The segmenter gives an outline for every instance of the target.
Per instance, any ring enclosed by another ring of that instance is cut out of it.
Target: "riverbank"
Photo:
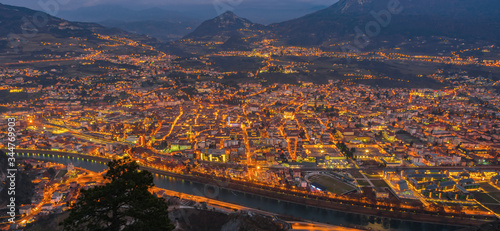
[[[483,219],[475,217],[465,217],[461,218],[441,215],[437,214],[426,214],[400,210],[395,210],[389,206],[385,208],[381,206],[375,208],[368,204],[357,203],[353,202],[329,199],[325,199],[319,196],[313,196],[301,193],[290,194],[284,191],[280,192],[274,188],[261,185],[256,185],[246,182],[233,181],[229,182],[212,177],[206,177],[190,175],[183,175],[154,169],[147,167],[143,167],[143,169],[158,174],[200,183],[213,185],[217,187],[260,196],[272,199],[305,205],[313,207],[323,208],[345,212],[389,218],[410,221],[416,221],[428,223],[461,226],[476,226],[497,220],[493,217],[490,219]]]
[[[373,205],[318,196],[297,192],[290,192],[286,190],[262,185],[256,185],[248,182],[236,181],[229,181],[211,176],[179,174],[143,166],[141,168],[157,174],[200,183],[213,185],[217,187],[240,192],[242,193],[256,195],[276,200],[314,207],[355,214],[371,215],[379,217],[392,218],[407,221],[413,221],[458,226],[475,226],[495,220],[495,218],[483,219],[485,217],[473,217],[469,216],[463,217],[459,217],[443,216],[442,214],[432,213],[427,214],[401,209],[395,209],[389,206],[383,206],[373,207]],[[31,153],[35,152],[42,155],[50,155],[54,157],[65,158],[86,159],[101,163],[110,161],[102,157],[88,156],[76,153],[65,153],[53,151],[23,150],[17,152]],[[28,158],[34,155],[29,155]]]

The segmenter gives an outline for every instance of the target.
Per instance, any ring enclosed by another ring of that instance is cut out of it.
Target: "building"
[[[389,198],[389,194],[385,188],[377,187],[374,188],[376,198]]]
[[[396,185],[396,189],[400,191],[400,192],[404,192],[409,190],[409,188],[407,182],[408,181],[403,180],[399,180],[401,181],[398,181]]]
[[[23,205],[19,207],[19,212],[20,214],[24,214],[29,215],[31,211],[31,207],[32,209],[31,205]]]

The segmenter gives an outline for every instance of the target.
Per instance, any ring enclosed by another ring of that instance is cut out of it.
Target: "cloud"
[[[103,5],[118,5],[133,9],[144,9],[158,6],[167,9],[170,7],[174,10],[179,10],[184,11],[184,9],[189,10],[189,6],[203,6],[213,8],[215,3],[228,5],[233,7],[236,11],[238,9],[240,10],[262,8],[271,9],[291,9],[300,10],[304,3],[312,5],[323,6],[331,5],[339,0],[0,0],[0,3],[17,6],[27,7],[31,9],[44,11],[43,3],[57,3],[59,10],[73,10],[83,7],[87,7]]]
[[[77,8],[86,6],[107,5],[113,4],[126,5],[141,5],[145,6],[170,5],[191,5],[195,4],[200,5],[211,5],[216,1],[230,3],[238,2],[249,3],[265,2],[269,3],[271,2],[275,4],[278,3],[300,2],[304,2],[321,5],[331,5],[338,0],[21,0],[0,0],[0,3],[11,5],[22,6],[33,8],[40,9],[40,3],[53,2],[58,2],[62,9],[69,8]]]

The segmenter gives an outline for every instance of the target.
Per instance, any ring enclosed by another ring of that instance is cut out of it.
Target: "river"
[[[295,203],[290,203],[246,193],[224,189],[220,189],[215,187],[167,176],[155,175],[155,183],[157,187],[193,195],[210,197],[210,198],[247,207],[268,211],[273,213],[287,215],[313,221],[335,225],[354,227],[361,227],[373,230],[423,231],[450,231],[459,229],[464,227],[419,222],[405,221],[388,218],[351,213],[307,206]],[[73,163],[74,166],[93,171],[99,172],[107,169],[107,165],[102,162],[74,158],[72,159],[57,157],[42,156],[38,155],[34,157],[30,154],[29,158],[40,159],[65,164]],[[24,157],[29,157],[25,154]]]

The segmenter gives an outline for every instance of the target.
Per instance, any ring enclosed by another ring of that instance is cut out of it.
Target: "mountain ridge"
[[[212,19],[205,21],[192,32],[185,36],[184,39],[203,40],[207,40],[223,42],[234,36],[242,36],[245,34],[245,30],[255,30],[264,29],[267,27],[260,24],[254,23],[247,19],[238,16],[231,11],[226,11],[226,12]]]
[[[52,16],[46,13],[23,7],[12,6],[3,4],[0,3],[0,30],[0,34],[4,35],[13,34],[17,34],[26,36],[31,36],[34,34],[43,33],[48,33],[61,36],[68,36],[66,37],[86,35],[92,38],[92,33],[96,32],[106,34],[116,34],[134,36],[139,36],[116,28],[107,28],[97,23],[87,22],[76,22],[68,21],[58,17]],[[30,30],[33,34],[29,35]]]
[[[45,36],[49,36],[44,39],[53,40],[66,40],[74,40],[74,38],[83,38],[87,41],[97,44],[101,41],[99,35],[116,36],[129,38],[149,44],[153,44],[157,42],[156,40],[142,35],[132,33],[116,28],[108,28],[96,23],[80,22],[71,22],[48,14],[40,11],[32,10],[28,8],[0,4],[0,52],[6,52],[10,54],[14,54],[24,49],[23,47],[29,47],[28,44],[39,46],[38,40]]]

